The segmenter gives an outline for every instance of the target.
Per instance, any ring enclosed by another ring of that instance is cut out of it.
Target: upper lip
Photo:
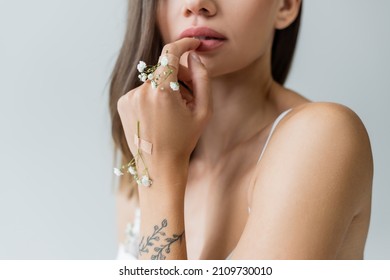
[[[210,28],[206,27],[193,27],[185,30],[180,34],[180,39],[183,38],[188,37],[192,38],[193,37],[209,37],[218,39],[223,40],[227,39],[226,38],[225,36]]]

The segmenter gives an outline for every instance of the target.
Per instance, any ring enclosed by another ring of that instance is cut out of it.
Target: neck
[[[209,166],[214,166],[221,158],[225,156],[234,148],[254,136],[266,126],[272,113],[272,109],[275,106],[271,98],[275,83],[272,78],[269,67],[260,59],[246,68],[238,72],[213,79],[211,83],[213,98],[213,115],[206,127],[198,142],[193,157]]]

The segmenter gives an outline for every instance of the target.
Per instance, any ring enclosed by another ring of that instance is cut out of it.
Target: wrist
[[[157,159],[148,166],[148,171],[152,179],[160,184],[180,184],[187,181],[188,172],[189,166],[189,160],[187,159],[169,158],[171,159]]]
[[[144,195],[151,198],[155,197],[156,199],[163,198],[167,200],[171,200],[175,198],[179,198],[184,199],[185,188],[187,183],[189,165],[188,161],[184,160],[162,160],[154,164],[150,164],[148,171],[152,184],[150,187],[139,186],[140,200]]]
[[[162,183],[162,180],[154,179],[152,186],[147,188],[140,186],[138,187],[139,201],[141,210],[143,213],[146,212],[153,215],[160,215],[160,214],[172,211],[177,215],[183,211],[184,211],[184,207],[185,191],[186,181],[178,182],[177,178],[170,180],[166,178],[166,183]]]

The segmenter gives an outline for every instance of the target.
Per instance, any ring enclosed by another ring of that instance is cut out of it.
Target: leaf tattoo
[[[154,246],[153,251],[155,252],[151,256],[151,260],[166,260],[166,255],[164,254],[169,254],[171,250],[171,245],[177,241],[181,241],[184,236],[184,231],[180,234],[175,234],[174,233],[172,237],[164,238],[167,234],[162,230],[168,226],[168,222],[165,218],[161,223],[160,227],[157,225],[154,226],[154,231],[152,235],[147,237],[145,242],[145,237],[143,236],[139,244],[139,257],[144,253],[149,253],[149,248]],[[166,241],[159,245],[155,245],[156,241]]]

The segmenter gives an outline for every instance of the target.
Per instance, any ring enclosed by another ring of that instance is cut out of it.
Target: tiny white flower
[[[131,175],[135,175],[136,173],[136,169],[135,171],[134,167],[130,166],[128,169],[128,170]]]
[[[116,176],[122,176],[123,174],[118,168],[114,168],[114,172]]]
[[[173,91],[178,91],[179,89],[179,83],[177,82],[170,82],[170,86]]]
[[[151,82],[151,84],[153,89],[156,89],[158,85],[157,84],[153,79]]]
[[[142,82],[146,82],[147,78],[147,74],[143,73],[141,75],[141,80]]]
[[[142,185],[146,187],[149,187],[151,185],[151,181],[150,181],[148,176],[144,175],[141,180]]]
[[[168,57],[166,56],[164,56],[162,57],[160,62],[162,66],[167,66],[169,62],[168,59]]]
[[[125,230],[125,233],[129,235],[132,235],[133,231],[133,225],[132,223],[128,223]]]
[[[133,225],[132,231],[134,236],[137,235],[139,235],[140,229],[140,222],[135,222]]]
[[[141,61],[140,61],[137,66],[138,71],[141,73],[144,71],[147,66],[145,62]]]
[[[138,185],[141,185],[141,180],[137,179],[136,182]]]
[[[151,75],[150,73],[147,77],[149,80],[153,80],[154,76],[152,72]]]

